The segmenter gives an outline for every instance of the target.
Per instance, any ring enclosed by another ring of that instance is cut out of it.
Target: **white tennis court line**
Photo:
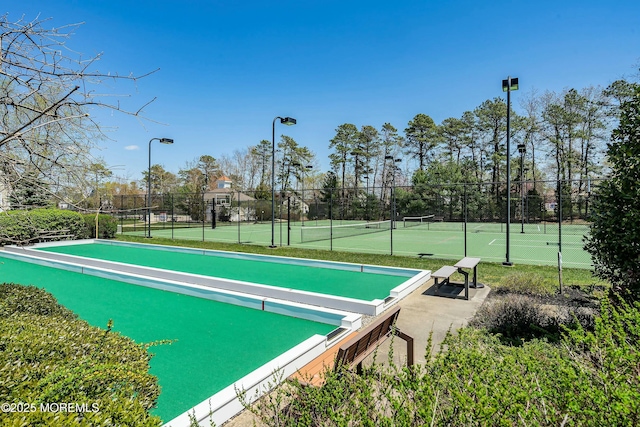
[[[535,247],[544,248],[549,247],[553,248],[558,246],[558,242],[550,240],[527,240],[520,243],[511,243],[510,246],[513,247]],[[577,247],[577,245],[582,245],[582,242],[565,242],[562,246],[573,247]],[[494,239],[487,245],[492,245],[493,243],[498,242],[502,244],[506,244],[506,239]]]

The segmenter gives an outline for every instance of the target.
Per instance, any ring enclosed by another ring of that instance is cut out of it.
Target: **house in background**
[[[232,187],[232,180],[229,178],[223,175],[215,181],[214,185],[216,189],[231,189]]]
[[[285,209],[289,208],[290,204],[290,209],[300,213],[302,215],[307,216],[309,212],[309,204],[302,199],[302,197],[294,193],[291,193],[286,200],[283,200],[283,205]]]
[[[205,201],[209,207],[207,210],[207,221],[211,221],[213,209],[214,205],[217,219],[217,220],[234,222],[243,221],[256,221],[256,199],[232,188],[233,181],[230,178],[223,175],[215,181],[214,188],[205,192],[204,197]]]

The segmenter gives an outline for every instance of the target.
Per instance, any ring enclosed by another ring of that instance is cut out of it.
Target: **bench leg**
[[[439,289],[440,287],[445,285],[448,284],[449,280],[448,278],[444,278],[440,283],[438,277],[434,278],[435,290],[435,295],[439,296]]]
[[[477,278],[477,265],[476,265],[473,270],[473,274],[474,274],[473,278],[473,282],[471,286],[473,288],[484,288],[484,284],[480,283],[478,283]]]
[[[464,281],[465,299],[469,301],[469,273],[465,271],[461,268],[458,268],[458,272],[464,276]]]
[[[473,288],[477,288],[477,264],[473,269],[473,281],[472,286]]]
[[[413,337],[410,336],[398,330],[397,329],[396,334],[398,336],[406,342],[407,350],[407,365],[411,367],[414,363],[414,341]]]

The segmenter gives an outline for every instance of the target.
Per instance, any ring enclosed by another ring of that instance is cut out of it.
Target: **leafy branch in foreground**
[[[536,340],[527,341],[518,346],[503,345],[498,337],[483,329],[465,328],[447,336],[439,352],[422,365],[407,367],[371,365],[361,376],[347,370],[326,370],[326,382],[322,388],[308,387],[296,381],[290,381],[250,407],[262,423],[269,426],[362,425],[366,426],[471,425],[528,425],[551,426],[565,425],[596,426],[604,425],[633,426],[640,422],[640,354],[638,346],[640,335],[640,304],[631,305],[620,301],[615,305],[603,299],[601,315],[597,316],[593,330],[587,330],[578,325],[566,331],[559,343]]]

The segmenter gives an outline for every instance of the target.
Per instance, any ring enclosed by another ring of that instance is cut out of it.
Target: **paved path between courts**
[[[469,301],[463,299],[463,291],[461,287],[441,287],[441,293],[458,294],[460,298],[451,298],[435,296],[434,291],[433,278],[399,302],[401,309],[396,325],[403,331],[414,338],[414,351],[415,363],[424,364],[429,335],[432,333],[433,352],[437,352],[440,344],[449,330],[454,331],[466,325],[483,303],[490,291],[490,287],[469,290]],[[257,426],[261,425],[249,411],[246,410],[226,423],[223,427],[252,427],[255,420]],[[394,364],[406,364],[406,343],[397,337],[393,342],[394,348]],[[387,340],[379,349],[376,357],[379,363],[385,363],[388,359],[387,355],[391,340]],[[479,265],[479,279],[482,280],[482,265]],[[364,363],[371,363],[372,356],[368,356]]]

